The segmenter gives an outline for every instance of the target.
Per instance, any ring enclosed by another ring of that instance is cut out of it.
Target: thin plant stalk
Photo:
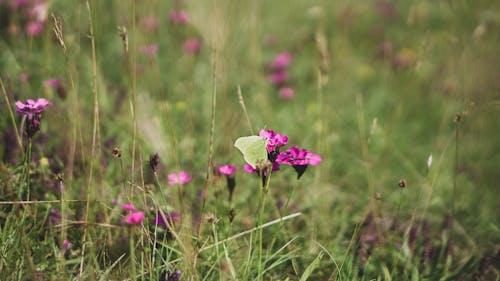
[[[205,179],[205,184],[203,194],[202,205],[200,213],[200,221],[198,222],[197,237],[199,239],[201,238],[201,234],[203,222],[203,217],[205,209],[206,199],[209,183],[210,175],[213,165],[214,138],[215,128],[216,99],[217,87],[217,51],[216,46],[214,41],[212,52],[212,78],[211,109],[210,129],[209,146],[209,153],[207,161],[207,169]],[[213,3],[214,7],[215,10],[215,3]]]
[[[92,89],[93,97],[93,113],[94,113],[92,141],[92,157],[90,161],[90,166],[86,196],[85,217],[85,222],[88,223],[90,204],[90,191],[93,181],[93,174],[95,159],[98,153],[98,142],[100,138],[99,121],[99,106],[97,88],[97,68],[96,49],[95,45],[93,24],[91,8],[88,0],[87,0],[86,5],[88,14],[89,26],[89,37],[91,41],[92,59],[92,73],[93,85]],[[82,237],[82,248],[79,272],[78,281],[82,278],[83,274],[85,254],[88,230],[85,224]]]
[[[401,205],[402,203],[403,189],[404,188],[400,188],[399,200],[397,212],[396,217],[396,222],[395,220],[396,224],[399,220],[400,214]]]
[[[19,134],[15,119],[14,114],[12,110],[8,96],[3,83],[3,81],[0,77],[0,85],[7,107],[12,124],[13,127],[16,132],[16,139],[20,148],[22,152],[23,150],[22,140]]]
[[[129,238],[130,258],[130,272],[132,280],[136,280],[137,272],[136,265],[136,261],[134,236],[135,232],[135,228],[132,227],[129,232]]]
[[[263,240],[263,228],[261,227],[262,223],[265,204],[266,199],[269,188],[269,184],[272,172],[272,168],[268,168],[269,172],[259,191],[259,195],[258,220],[259,231],[258,242],[259,243],[258,248],[259,253],[258,254],[259,258],[258,259],[258,280],[262,280],[262,262]],[[264,176],[264,170],[262,170],[263,175],[261,176]]]
[[[30,171],[32,143],[32,142],[31,138],[28,138],[28,142],[25,155],[25,184],[27,196],[26,197],[26,201],[30,201]]]
[[[212,222],[212,230],[215,242],[216,252],[216,260],[218,261],[219,265],[219,280],[224,280],[222,279],[221,268],[222,266],[219,260],[219,252],[218,235],[216,227],[216,221]]]

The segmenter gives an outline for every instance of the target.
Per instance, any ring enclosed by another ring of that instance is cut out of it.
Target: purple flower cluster
[[[268,66],[270,73],[268,76],[268,79],[271,83],[279,88],[279,97],[285,100],[291,100],[294,96],[294,89],[291,87],[286,85],[289,80],[290,76],[288,70],[287,70],[293,61],[293,57],[292,53],[288,52],[284,52],[276,55],[273,59]]]
[[[39,130],[42,114],[52,103],[44,98],[40,98],[36,100],[29,99],[24,103],[18,100],[15,104],[17,108],[16,113],[26,116],[27,120],[27,125],[25,130],[29,138],[32,138],[35,133]]]
[[[272,130],[266,130],[264,129],[259,132],[259,136],[265,139],[267,143],[268,160],[272,163],[272,172],[280,170],[280,165],[288,165],[293,167],[296,171],[298,175],[298,178],[300,178],[308,166],[316,166],[323,160],[320,156],[305,149],[301,149],[295,146],[293,146],[286,150],[280,152],[280,149],[288,144],[288,136],[283,135]],[[251,165],[245,163],[244,170],[250,173],[258,172],[258,169],[253,168]]]

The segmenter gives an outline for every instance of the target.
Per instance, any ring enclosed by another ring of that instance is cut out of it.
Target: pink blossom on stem
[[[259,136],[265,138],[267,142],[267,148],[268,152],[272,152],[286,145],[288,141],[288,136],[283,135],[271,130],[262,129],[259,133]]]
[[[171,185],[183,185],[191,181],[192,179],[192,177],[188,175],[188,173],[184,171],[181,171],[177,173],[172,173],[168,175],[168,184]]]
[[[136,211],[136,210],[133,204],[131,203],[126,203],[122,205],[122,209],[128,211]]]
[[[143,212],[142,211],[138,211],[136,212],[132,212],[125,217],[125,222],[129,225],[141,225],[145,217]]]
[[[234,165],[232,165],[226,164],[228,165],[223,165],[218,168],[219,173],[223,175],[230,176],[238,170],[238,167]]]
[[[160,23],[158,19],[159,18],[157,18],[153,16],[149,16],[142,19],[142,26],[148,31],[152,31],[158,28],[158,27]]]
[[[249,164],[244,164],[243,168],[246,172],[251,173],[257,172],[259,170],[255,168],[254,168]]]
[[[187,23],[188,22],[188,18],[187,13],[183,10],[182,9],[178,11],[174,10],[170,10],[168,14],[168,19],[171,23],[178,24],[182,25]]]
[[[285,99],[283,100],[288,100],[293,99],[294,95],[294,89],[290,87],[283,87],[279,89],[279,94],[280,98]]]
[[[29,11],[30,12],[28,12],[32,19],[36,20],[38,22],[46,22],[46,21],[48,17],[48,13],[49,3],[41,1],[37,1],[32,4],[32,5]]]
[[[293,57],[291,53],[289,52],[284,52],[275,56],[269,66],[271,70],[277,71],[286,69],[291,64]]]
[[[156,52],[157,54],[159,48],[158,45],[159,44],[149,44],[151,45],[142,46],[139,50],[139,52],[145,55],[152,56],[156,55]]]
[[[187,13],[183,10],[182,9],[178,11],[177,16],[177,22],[180,24],[186,24],[188,20],[188,18]]]
[[[43,98],[39,98],[35,101],[29,98],[25,103],[20,102],[22,101],[17,101],[15,104],[17,108],[16,112],[22,115],[28,116],[26,117],[31,120],[34,116],[38,116],[42,114],[46,109],[49,106],[53,104],[49,101]]]
[[[63,242],[63,246],[64,252],[68,251],[71,248],[72,244],[68,239],[65,239]]]
[[[279,86],[283,84],[288,81],[289,77],[288,71],[280,70],[272,73],[268,76],[268,80],[273,84],[277,86]]]
[[[185,53],[195,54],[199,52],[202,44],[200,40],[196,38],[191,38],[184,41],[183,45],[183,49]]]
[[[62,85],[60,80],[56,78],[50,78],[52,79],[48,79],[43,82],[44,87],[51,88],[58,88]]]
[[[45,23],[36,21],[35,22],[31,22],[26,25],[25,29],[27,34],[31,37],[36,37],[38,36],[43,32]]]
[[[305,149],[300,149],[294,146],[282,152],[277,156],[276,163],[294,166],[301,166],[308,165],[315,166],[319,164],[322,160],[320,156],[309,151]]]

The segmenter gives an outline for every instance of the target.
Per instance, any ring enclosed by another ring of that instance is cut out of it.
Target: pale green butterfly
[[[257,136],[248,136],[246,137],[241,137],[236,140],[234,146],[239,149],[243,156],[245,161],[255,169],[259,161],[264,161],[268,158],[266,145],[266,141],[264,138]]]

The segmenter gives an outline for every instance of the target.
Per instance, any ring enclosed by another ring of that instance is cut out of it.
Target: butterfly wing
[[[265,139],[258,136],[248,136],[246,137],[241,137],[236,140],[234,146],[239,149],[243,156],[245,161],[255,169],[258,162],[267,159],[267,154],[266,143]]]

